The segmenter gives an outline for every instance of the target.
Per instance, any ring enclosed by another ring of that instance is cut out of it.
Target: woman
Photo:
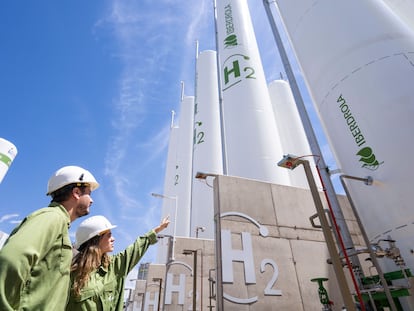
[[[123,310],[124,285],[126,276],[134,267],[145,253],[149,246],[157,241],[156,234],[166,228],[170,222],[168,217],[164,218],[158,226],[143,236],[138,237],[136,241],[119,254],[110,256],[106,253],[113,251],[113,244],[115,240],[111,233],[111,229],[116,228],[103,216],[93,216],[82,222],[76,232],[76,242],[75,247],[79,252],[74,256],[71,267],[71,287],[69,301],[66,310],[88,310],[119,311]]]

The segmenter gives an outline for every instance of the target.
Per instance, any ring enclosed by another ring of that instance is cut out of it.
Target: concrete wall
[[[234,278],[232,282],[223,278],[224,310],[273,310],[277,309],[297,311],[304,310],[320,310],[322,306],[319,299],[317,284],[310,279],[323,277],[330,280],[324,284],[331,299],[334,303],[334,310],[340,310],[343,305],[332,266],[326,263],[329,256],[323,234],[319,228],[313,228],[308,218],[316,213],[315,205],[309,190],[260,182],[246,179],[218,176],[216,180],[216,199],[222,216],[221,231],[230,230],[231,234],[231,246],[227,244],[222,245],[224,258],[226,252],[231,252],[232,263],[227,260],[223,262],[223,272],[233,269]],[[251,273],[255,275],[257,282],[248,281],[246,277],[246,260],[250,255],[246,251],[241,255],[242,260],[237,261],[235,250],[246,248],[241,246],[243,235],[250,238],[251,247],[254,263]],[[358,241],[357,225],[353,225],[352,233]],[[345,204],[347,200],[340,200],[344,208],[350,209]],[[321,192],[321,200],[325,205],[326,201]],[[238,213],[238,216],[229,216],[233,213]],[[353,213],[345,213],[349,218]],[[265,269],[260,269],[263,262]],[[266,293],[267,286],[271,290]]]
[[[223,308],[226,311],[260,310],[311,311],[323,309],[318,294],[318,284],[310,279],[322,277],[330,279],[324,285],[333,303],[333,310],[341,310],[343,305],[332,265],[326,263],[329,256],[321,228],[313,228],[308,218],[316,213],[310,190],[260,182],[246,179],[218,175],[215,179],[215,205],[220,208],[221,216],[223,284],[224,301]],[[151,269],[148,274],[148,280],[162,275],[163,284],[160,310],[192,310],[192,301],[194,255],[183,255],[184,250],[197,250],[197,310],[217,310],[216,301],[212,298],[210,307],[210,287],[209,278],[216,280],[215,270],[215,244],[213,240],[186,238],[176,238],[174,260],[168,266],[168,272]],[[353,239],[357,243],[357,247],[361,247],[362,241],[346,197],[338,196]],[[146,292],[159,290],[156,286],[147,287]],[[321,192],[321,201],[326,204],[325,195]],[[154,306],[148,306],[144,311],[152,311]],[[167,295],[165,295],[165,279],[167,279]],[[349,271],[345,268],[345,275],[349,278]],[[348,282],[352,291],[352,283]]]

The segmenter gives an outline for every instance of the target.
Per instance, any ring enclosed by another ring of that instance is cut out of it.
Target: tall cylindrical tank
[[[306,156],[307,161],[310,161],[314,176],[317,176],[316,166],[306,134],[302,123],[299,114],[289,83],[283,80],[275,80],[269,83],[268,87],[274,113],[276,123],[280,136],[282,147],[285,154],[292,154],[298,156]],[[304,169],[298,169],[296,170],[289,170],[290,185],[296,187],[305,188],[309,189],[309,186]],[[316,178],[317,187],[321,189],[321,182]]]
[[[195,179],[196,172],[201,172],[223,175],[221,132],[219,103],[218,80],[216,51],[207,50],[200,53],[196,60],[196,81],[195,98],[194,121],[193,169],[192,195],[191,214],[191,236],[195,235],[196,229],[198,226],[199,237],[214,239],[214,204],[213,189],[205,183]]]
[[[275,165],[283,156],[279,135],[274,119],[270,99],[254,32],[246,0],[231,0],[225,1],[219,0],[217,4],[217,37],[219,61],[219,66],[222,101],[224,149],[226,157],[224,165],[225,173],[229,175],[243,177],[281,184],[290,185],[286,170]]]
[[[165,172],[163,193],[155,196],[162,200],[162,218],[169,216],[171,225],[166,228],[163,232],[163,234],[172,236],[175,235],[175,231],[177,222],[176,215],[176,209],[178,205],[178,199],[176,189],[176,173],[177,151],[179,128],[172,123],[170,128],[168,149]],[[161,239],[157,248],[157,263],[166,263],[168,259],[167,256],[168,252],[169,242],[167,239]],[[174,112],[173,117],[174,119]]]
[[[191,174],[192,168],[192,151],[194,100],[194,96],[184,96],[181,101],[180,106],[179,126],[172,124],[171,128],[164,185],[164,193],[155,195],[163,199],[162,216],[170,216],[171,225],[162,233],[168,235],[173,236],[190,237],[190,218],[191,190],[192,178]],[[159,246],[157,253],[157,262],[164,263],[167,258],[168,246],[165,238]]]
[[[10,166],[14,160],[17,154],[17,149],[15,145],[6,139],[0,138],[0,183],[1,183],[5,176]]]
[[[412,210],[412,177],[414,170],[407,159],[414,151],[412,136],[414,132],[414,34],[389,8],[383,1],[373,0],[318,0],[276,0],[278,7],[290,39],[337,162],[344,174],[359,177],[371,176],[374,180],[374,185],[368,186],[361,182],[348,180],[349,190],[370,240],[374,243],[380,241],[382,247],[389,247],[383,239],[394,239],[408,267],[414,269],[413,243],[414,229],[414,214]],[[391,259],[380,260],[385,272],[399,269]]]
[[[414,1],[410,0],[383,0],[390,8],[407,26],[411,28],[412,31],[414,31]]]
[[[174,185],[176,196],[178,201],[177,208],[177,214],[181,217],[177,217],[176,228],[176,235],[186,237],[190,237],[190,223],[192,172],[192,157],[193,137],[194,103],[194,96],[184,96],[180,106],[179,131],[177,138],[177,152],[175,166]]]

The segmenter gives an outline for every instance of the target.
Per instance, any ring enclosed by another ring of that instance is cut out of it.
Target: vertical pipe
[[[219,104],[220,116],[221,132],[222,154],[223,171],[223,175],[227,175],[228,173],[227,152],[225,135],[225,131],[223,111],[223,99],[221,85],[220,65],[219,58],[217,52],[216,57],[217,66],[218,86],[217,84],[219,95]],[[217,1],[213,0],[214,19],[215,31],[216,51],[220,50],[219,49],[218,37],[217,14]]]
[[[162,282],[162,278],[159,278],[159,291],[158,300],[157,311],[160,311],[161,298]]]
[[[200,303],[201,307],[200,310],[202,311],[203,309],[203,251],[204,250],[200,249],[200,257],[201,261],[200,266],[200,271],[201,269],[200,276],[201,281],[200,288]]]
[[[168,248],[168,255],[165,266],[165,270],[164,283],[165,281],[164,290],[164,294],[163,305],[162,310],[164,311],[165,309],[165,298],[167,287],[168,282],[167,281],[169,268],[172,262],[174,261],[173,256],[173,245],[175,237],[168,235],[168,239],[169,243]]]
[[[220,176],[217,176],[214,180],[214,210],[215,232],[215,243],[216,265],[216,306],[218,311],[224,311],[223,300],[223,286],[222,263],[222,254],[221,231],[221,217],[220,219],[221,214],[220,199],[219,195],[220,191],[219,184]]]
[[[197,257],[198,251],[196,250],[194,251],[193,252],[193,260],[194,258],[193,267],[193,295],[192,310],[195,311],[196,311],[196,306],[197,288]]]

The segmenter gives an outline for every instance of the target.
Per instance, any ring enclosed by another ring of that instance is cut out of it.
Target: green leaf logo
[[[360,157],[359,161],[362,162],[362,167],[370,170],[374,170],[378,169],[379,166],[385,162],[380,162],[377,160],[375,155],[370,147],[364,147],[356,154],[360,156]]]
[[[231,34],[233,35],[230,35],[224,39],[224,42],[225,48],[237,46],[237,36],[235,34]]]

